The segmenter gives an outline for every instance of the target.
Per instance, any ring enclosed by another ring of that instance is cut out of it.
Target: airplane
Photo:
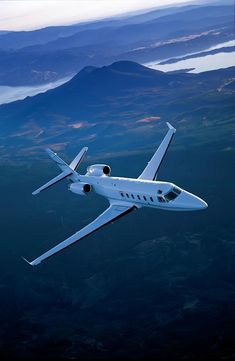
[[[174,211],[188,211],[201,210],[208,207],[207,203],[195,195],[181,188],[170,182],[157,181],[158,172],[176,130],[170,123],[166,123],[168,127],[168,131],[159,147],[143,171],[137,179],[110,176],[111,168],[105,164],[95,164],[88,167],[85,175],[78,174],[77,169],[86,155],[88,148],[84,147],[69,165],[58,156],[58,155],[48,148],[46,150],[48,154],[57,164],[63,172],[36,190],[31,194],[36,195],[54,185],[64,179],[68,179],[71,183],[68,190],[78,195],[86,196],[93,191],[100,195],[105,197],[109,202],[109,207],[93,221],[89,224],[65,240],[30,262],[27,259],[23,258],[26,262],[32,266],[39,265],[38,264],[91,234],[108,224],[113,222],[134,210],[145,207]]]

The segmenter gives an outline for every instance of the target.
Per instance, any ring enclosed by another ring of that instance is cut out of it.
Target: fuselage
[[[139,208],[144,207],[158,208],[159,209],[177,211],[187,211],[203,209],[207,207],[207,203],[193,194],[181,188],[170,182],[153,181],[147,180],[105,176],[97,176],[79,175],[78,181],[82,182],[89,183],[94,191],[98,194],[108,199],[111,203],[115,201],[125,204],[132,204]]]

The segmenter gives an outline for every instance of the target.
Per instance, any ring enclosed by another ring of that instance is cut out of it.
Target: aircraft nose
[[[181,208],[187,210],[202,210],[207,208],[208,206],[208,205],[205,201],[193,194],[184,190],[183,190],[179,197],[179,201],[181,205]]]
[[[208,204],[203,200],[199,198],[197,201],[197,208],[200,209],[206,209],[208,206]]]
[[[208,205],[205,201],[198,197],[194,195],[191,195],[192,199],[192,204],[194,209],[199,210],[205,209],[209,206]]]

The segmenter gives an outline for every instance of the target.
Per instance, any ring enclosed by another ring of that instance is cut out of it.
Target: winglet
[[[27,258],[22,257],[22,258],[25,262],[31,266],[36,266],[41,263],[41,260],[36,259],[32,261],[31,262],[26,259]]]
[[[175,134],[176,130],[169,122],[166,122],[167,125],[169,129],[173,130]]]
[[[23,257],[21,257],[26,263],[32,266],[33,264],[25,258]]]
[[[38,261],[40,262],[36,261],[38,262],[33,261],[31,262],[26,259],[27,258],[22,257],[22,258],[25,262],[31,266],[35,266],[39,264],[40,263],[42,262]]]

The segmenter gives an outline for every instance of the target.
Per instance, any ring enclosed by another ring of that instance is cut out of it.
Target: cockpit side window
[[[176,193],[178,195],[181,193],[181,189],[175,186],[172,188],[172,191]]]

